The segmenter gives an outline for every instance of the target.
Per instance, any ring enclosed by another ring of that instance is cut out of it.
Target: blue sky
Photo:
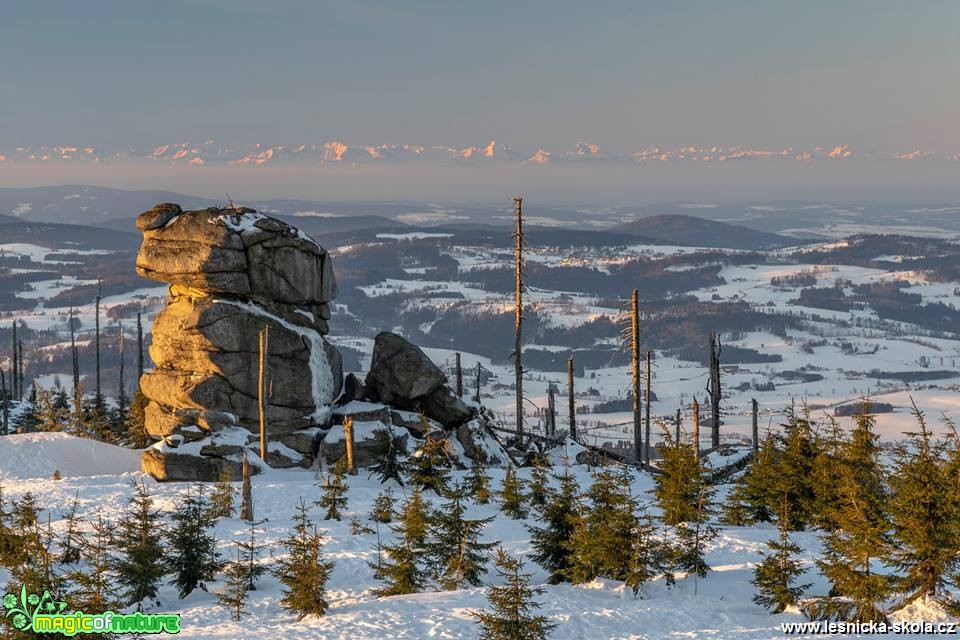
[[[736,144],[772,147],[846,143],[862,149],[960,151],[960,129],[957,125],[960,2],[813,1],[618,2],[283,1],[208,0],[44,2],[4,2],[0,25],[0,139],[5,144],[153,145],[171,141],[316,142],[334,138],[348,141],[464,145],[496,138],[522,148],[565,148],[582,139],[622,152],[647,145]]]

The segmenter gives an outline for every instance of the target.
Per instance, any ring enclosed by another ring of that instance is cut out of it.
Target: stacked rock
[[[150,355],[156,366],[142,377],[141,387],[149,402],[146,411],[146,432],[162,443],[144,452],[143,469],[160,480],[214,480],[225,471],[237,475],[241,449],[254,444],[259,434],[258,388],[259,334],[265,327],[268,331],[269,392],[266,407],[271,466],[309,465],[322,427],[330,425],[330,405],[340,394],[342,382],[341,355],[327,340],[330,301],[336,297],[337,289],[330,257],[324,249],[298,229],[246,207],[184,211],[176,204],[164,203],[138,216],[137,227],[145,234],[137,260],[137,272],[143,277],[171,284],[168,304],[154,320]]]

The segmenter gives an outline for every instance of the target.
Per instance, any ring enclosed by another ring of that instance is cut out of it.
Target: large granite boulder
[[[448,427],[459,426],[472,415],[471,411],[448,386],[445,374],[426,355],[420,348],[394,333],[382,332],[375,339],[371,366],[364,385],[367,396],[372,400],[386,403],[402,409],[418,411]]]
[[[267,361],[269,395],[266,405],[268,448],[267,463],[273,466],[309,465],[319,446],[316,428],[330,425],[330,406],[340,393],[342,384],[341,354],[322,337],[328,332],[329,303],[338,293],[328,252],[299,230],[279,220],[242,208],[182,211],[178,205],[166,203],[147,211],[136,220],[145,237],[136,264],[140,276],[171,284],[168,304],[154,321],[150,354],[156,367],[141,378],[141,388],[150,401],[146,409],[147,434],[167,444],[166,448],[151,448],[144,456],[143,469],[160,479],[204,478],[228,470],[235,471],[242,443],[223,444],[216,434],[238,428],[249,434],[259,434],[258,383],[260,331],[266,327],[269,335]]]

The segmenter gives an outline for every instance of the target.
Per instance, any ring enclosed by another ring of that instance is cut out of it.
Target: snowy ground
[[[349,512],[342,522],[319,522],[327,532],[324,554],[336,564],[328,587],[331,607],[326,617],[297,620],[280,606],[278,585],[272,577],[263,578],[242,621],[233,622],[225,609],[216,604],[215,593],[225,586],[220,582],[209,584],[209,592],[197,591],[180,602],[171,586],[162,588],[161,603],[152,611],[180,613],[183,638],[299,638],[361,640],[444,638],[476,638],[479,630],[468,612],[485,607],[484,588],[418,594],[379,599],[370,592],[378,584],[368,563],[376,559],[376,535],[352,535],[348,520],[352,514],[374,527],[368,519],[373,500],[383,487],[363,473],[350,479]],[[583,585],[544,585],[542,612],[559,625],[551,637],[557,640],[696,638],[739,639],[784,638],[780,623],[804,621],[796,611],[772,616],[752,603],[751,568],[773,531],[765,527],[723,528],[706,555],[714,570],[704,580],[682,579],[669,590],[660,580],[649,583],[637,599],[618,582],[599,580]],[[9,499],[33,491],[42,507],[50,512],[58,531],[68,502],[78,493],[83,513],[90,519],[99,511],[110,520],[123,508],[140,474],[131,468],[135,453],[54,433],[0,438],[0,476]],[[301,496],[309,503],[320,495],[313,471],[273,471],[253,479],[256,518],[266,520],[261,538],[266,544],[262,563],[284,552],[277,542],[288,533],[289,518]],[[466,517],[497,517],[485,530],[484,541],[499,541],[512,555],[528,554],[531,548],[524,522],[505,518],[493,505],[471,506]],[[233,541],[246,539],[247,527],[239,518],[222,519],[215,530],[223,553],[231,551]],[[168,513],[188,486],[178,483],[158,484],[146,478],[159,507]],[[935,607],[920,605],[894,617],[932,621],[946,619]],[[813,533],[795,534],[809,566],[820,551]],[[645,474],[634,477],[633,491],[649,502],[652,482]],[[814,584],[809,593],[823,593],[826,584],[811,571],[805,579]],[[527,563],[536,584],[544,582],[546,575],[535,563]],[[586,467],[573,467],[582,488],[590,482]],[[110,450],[98,452],[99,467],[89,465],[88,453],[93,446]],[[504,471],[492,468],[493,488],[498,488]],[[56,468],[64,475],[60,481],[50,479]],[[390,540],[388,528],[381,525],[380,536]],[[8,581],[0,569],[0,585]]]

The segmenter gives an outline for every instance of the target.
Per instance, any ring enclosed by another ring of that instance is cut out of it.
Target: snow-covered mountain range
[[[428,146],[413,144],[356,144],[333,140],[320,143],[272,144],[227,144],[215,141],[171,143],[149,148],[108,149],[89,146],[49,145],[0,148],[0,162],[154,162],[200,166],[211,164],[251,166],[285,164],[364,164],[387,163],[464,164],[500,162],[529,164],[582,163],[640,164],[669,162],[716,163],[753,161],[806,163],[810,162],[863,160],[959,162],[960,153],[940,153],[917,149],[885,153],[855,149],[843,144],[818,145],[808,148],[787,147],[770,149],[715,145],[664,147],[653,145],[632,151],[607,151],[592,143],[578,142],[571,148],[558,150],[536,149],[517,149],[494,139],[480,145],[463,147],[438,145]]]

